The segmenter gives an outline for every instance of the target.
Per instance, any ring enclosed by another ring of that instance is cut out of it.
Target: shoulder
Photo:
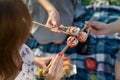
[[[28,54],[29,54],[33,53],[31,49],[25,44],[23,44],[20,49],[20,53],[24,52],[23,51]]]

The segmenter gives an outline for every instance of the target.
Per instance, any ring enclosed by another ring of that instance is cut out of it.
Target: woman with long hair
[[[32,80],[34,79],[33,70],[34,64],[41,65],[41,59],[37,57],[34,57],[34,56],[31,50],[24,44],[23,44],[27,37],[30,33],[31,28],[32,24],[32,20],[28,10],[24,3],[23,4],[22,0],[0,0],[0,80],[29,80],[27,79]],[[53,73],[55,73],[54,75],[52,74],[52,77],[51,78],[51,72],[47,73],[50,75],[46,75],[46,77],[50,77],[49,80],[56,80],[60,79],[62,76],[62,65],[60,64],[56,64],[54,61],[53,64],[55,67],[52,66],[49,71],[52,71],[52,72]],[[59,63],[62,63],[62,56],[59,56],[58,59],[59,59]],[[61,69],[60,70],[54,71],[51,69],[56,68],[56,66],[58,66],[57,68]],[[57,75],[58,71],[59,73],[59,75]],[[58,79],[56,79],[57,77]],[[54,77],[54,79],[53,78]]]

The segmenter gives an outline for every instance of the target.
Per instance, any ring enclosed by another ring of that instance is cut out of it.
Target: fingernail
[[[62,56],[62,53],[59,53],[56,55],[61,56]]]

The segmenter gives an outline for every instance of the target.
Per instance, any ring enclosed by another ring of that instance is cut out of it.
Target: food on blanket
[[[67,33],[70,35],[77,36],[79,34],[80,30],[80,28],[71,26],[67,28],[69,29],[66,30],[66,34]]]
[[[95,73],[91,73],[89,76],[90,80],[98,80],[98,78],[96,74]]]
[[[63,57],[63,61],[69,61],[70,60],[69,57]]]
[[[71,72],[73,69],[73,67],[69,58],[70,57],[63,57],[63,65],[64,75],[65,77],[69,77]],[[35,71],[35,75],[39,78],[45,77],[45,74],[44,76],[43,71],[44,69],[37,67],[37,69]]]
[[[65,74],[63,75],[66,77],[70,77],[71,70],[73,69],[72,64],[71,65],[70,60],[66,60],[68,61],[64,61],[63,64],[63,69]]]
[[[64,76],[66,77],[70,77],[70,75],[72,68],[69,66],[64,66],[63,71],[64,69]]]
[[[85,42],[86,41],[88,36],[86,32],[80,32],[78,36],[79,37],[77,37],[80,42]]]
[[[63,67],[68,66],[66,67],[73,68],[71,66],[71,62],[69,58],[68,57],[64,57],[66,58],[63,58]]]
[[[43,73],[43,69],[42,68],[38,68],[38,66],[35,72],[35,76],[36,74],[38,78],[44,77],[45,75]]]
[[[90,57],[85,59],[85,64],[86,68],[88,68],[90,70],[95,70],[97,66],[97,63],[95,59]]]
[[[77,35],[79,34],[80,30],[80,28],[75,27],[71,27],[70,30],[70,34]]]
[[[67,45],[69,45],[71,47],[75,47],[78,43],[78,41],[76,37],[72,36],[71,36],[69,37],[68,37],[67,41]]]

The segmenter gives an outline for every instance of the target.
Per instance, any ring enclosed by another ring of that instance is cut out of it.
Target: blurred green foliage
[[[81,0],[84,4],[88,4],[92,2],[94,0]],[[96,1],[97,0],[95,0],[95,1]]]
[[[120,4],[120,0],[106,0],[109,1],[110,4]]]
[[[120,0],[80,0],[85,4],[89,4],[90,3],[102,1],[106,1],[110,3],[111,4],[120,4]]]

